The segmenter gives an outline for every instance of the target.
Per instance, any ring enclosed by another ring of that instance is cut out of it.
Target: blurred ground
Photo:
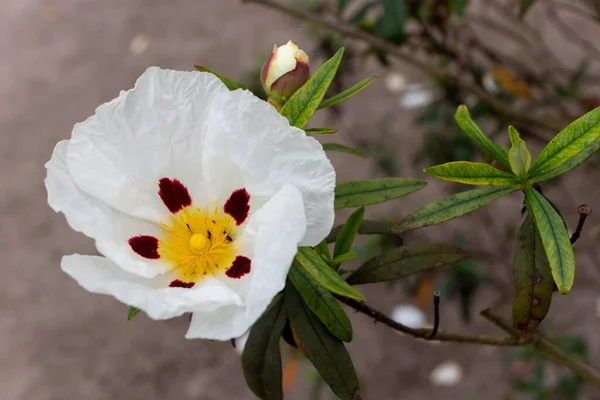
[[[142,315],[127,323],[125,307],[112,298],[87,293],[60,271],[59,260],[63,254],[95,252],[91,241],[69,229],[62,215],[54,214],[46,203],[43,166],[57,141],[68,138],[73,124],[91,115],[96,106],[116,96],[120,90],[129,88],[148,65],[190,70],[196,62],[235,78],[254,65],[256,55],[293,37],[310,53],[312,44],[297,24],[290,28],[286,18],[253,6],[243,6],[236,0],[144,0],[54,0],[6,0],[0,3],[0,230],[0,396],[1,400],[202,399],[253,399],[243,380],[238,354],[226,343],[184,340],[187,318],[155,323]],[[359,315],[352,315],[356,337],[349,347],[362,381],[365,399],[499,399],[507,388],[507,375],[500,360],[507,350],[495,348],[423,343],[397,335]],[[599,221],[595,215],[577,248],[578,270],[574,293],[567,298],[555,296],[550,316],[557,331],[582,335],[589,343],[594,364],[599,365],[600,345],[597,334],[600,325],[595,306],[599,294],[598,251],[588,234]],[[421,176],[409,162],[421,139],[411,124],[412,115],[400,109],[394,96],[386,91],[381,81],[344,106],[341,121],[328,123],[340,130],[338,141],[347,141],[350,135],[369,135],[374,121],[393,116],[389,130],[399,141],[398,155],[403,162],[404,176]],[[512,254],[512,245],[498,253],[498,235],[517,226],[521,198],[515,196],[499,201],[482,213],[418,234],[428,240],[449,242],[455,229],[470,227],[468,249],[492,254],[485,267],[506,281],[510,273],[507,254]],[[572,175],[559,186],[549,189],[550,197],[558,203],[568,221],[576,221],[575,207],[581,203],[600,205],[597,177],[584,172]],[[465,368],[465,378],[453,388],[432,387],[427,378],[432,368],[444,360],[456,360]],[[368,162],[337,153],[332,157],[341,181],[372,176],[373,170]],[[443,195],[445,187],[434,182],[425,190],[389,206],[398,216]],[[385,311],[406,298],[398,290],[364,288],[369,302]],[[443,304],[443,327],[462,329],[456,307],[450,302]],[[485,308],[493,301],[493,294],[482,293],[476,300],[475,311]],[[487,322],[476,319],[470,330],[498,334]],[[307,388],[300,383],[289,398],[306,399]],[[421,76],[399,64],[395,66],[413,81]],[[588,388],[584,399],[600,398],[600,391]],[[368,74],[383,72],[374,65],[367,64]]]

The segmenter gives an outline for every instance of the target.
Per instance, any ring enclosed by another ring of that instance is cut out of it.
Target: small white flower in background
[[[193,313],[186,337],[225,340],[241,336],[253,324],[284,285],[288,270],[299,245],[317,245],[327,234],[333,225],[335,173],[320,144],[301,130],[294,127],[270,105],[244,90],[229,91],[219,79],[210,73],[169,71],[151,67],[139,78],[133,90],[121,92],[119,97],[97,108],[95,115],[74,126],[71,140],[58,142],[47,168],[46,185],[50,207],[63,213],[72,228],[94,239],[101,256],[70,255],[63,258],[61,268],[89,291],[113,296],[124,303],[141,309],[154,319],[165,319]]]
[[[260,79],[263,87],[268,96],[276,100],[282,104],[301,87],[307,82],[310,76],[310,70],[309,59],[306,53],[291,41],[284,45],[279,47],[275,45],[270,56],[261,69]]]
[[[414,306],[410,304],[400,304],[395,307],[392,311],[391,318],[396,322],[404,325],[414,329],[422,328],[425,324],[426,320],[426,316],[421,310]]]
[[[403,74],[396,72],[391,72],[386,75],[385,80],[385,85],[388,90],[392,93],[401,93],[406,87],[407,81]]]
[[[463,374],[463,370],[461,366],[457,363],[453,361],[447,361],[440,364],[434,368],[430,374],[430,381],[433,385],[438,386],[454,386],[462,380]]]
[[[135,55],[140,55],[147,51],[150,43],[146,35],[140,33],[135,36],[131,41],[129,47],[129,52]]]
[[[423,85],[419,84],[409,84],[405,89],[402,94],[400,98],[400,105],[404,108],[409,110],[424,107],[432,103],[435,99],[436,95],[433,90],[428,88]]]
[[[482,79],[482,85],[484,89],[488,92],[492,94],[497,94],[499,91],[498,84],[497,86],[496,80],[492,72],[488,71],[484,75]]]

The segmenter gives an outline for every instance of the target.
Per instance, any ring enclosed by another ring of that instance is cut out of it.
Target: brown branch
[[[574,244],[580,237],[585,221],[588,216],[592,214],[592,208],[582,203],[577,209],[579,216],[578,224],[576,230],[573,234],[570,239],[571,244]]]
[[[554,132],[561,130],[563,125],[553,123],[553,122],[535,118],[529,115],[521,114],[512,109],[494,96],[488,93],[477,85],[459,79],[443,69],[429,65],[410,54],[405,53],[400,47],[347,24],[325,18],[313,13],[294,8],[273,0],[240,0],[244,3],[254,3],[278,11],[296,18],[311,22],[339,33],[347,37],[360,40],[369,44],[372,48],[389,54],[403,61],[428,73],[457,86],[476,95],[498,113],[503,115],[515,123],[544,129]]]
[[[534,349],[541,354],[549,358],[555,362],[569,369],[573,372],[595,385],[600,387],[600,372],[588,364],[580,360],[565,352],[545,338],[538,334],[534,334],[529,340],[522,344]],[[515,339],[519,338],[521,334],[518,330],[488,309],[481,312],[481,315],[511,335]]]
[[[440,301],[440,292],[435,290],[434,295],[434,324],[430,334],[427,339],[434,339],[436,336],[439,329],[440,317],[439,307]]]

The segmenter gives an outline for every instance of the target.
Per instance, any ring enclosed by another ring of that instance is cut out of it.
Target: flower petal
[[[95,115],[74,127],[68,150],[67,163],[77,186],[87,193],[105,202],[114,208],[130,215],[158,222],[166,219],[170,213],[158,194],[160,180],[166,178],[179,180],[187,187],[193,201],[200,204],[207,202],[202,176],[201,154],[207,120],[212,108],[212,100],[218,93],[230,91],[213,75],[208,73],[172,71],[151,67],[138,79],[134,89],[122,93],[118,100],[107,103],[97,108]]]
[[[214,197],[225,199],[236,187],[223,187],[222,182],[232,181],[232,177],[238,177],[242,182],[235,182],[239,187],[244,186],[253,198],[257,196],[270,197],[286,184],[294,185],[302,194],[307,222],[307,232],[300,245],[316,245],[328,234],[332,227],[334,216],[333,202],[334,198],[335,172],[320,143],[299,129],[290,126],[287,120],[270,105],[253,96],[249,91],[239,91],[220,93],[213,100],[214,112],[209,115],[203,158],[204,173]]]
[[[51,160],[46,164],[47,172],[45,183],[47,189],[49,205],[57,212],[63,212],[71,228],[82,233],[96,240],[96,245],[99,251],[127,271],[150,278],[166,271],[169,267],[157,260],[150,260],[141,257],[132,250],[128,242],[130,238],[141,234],[160,235],[160,229],[157,225],[125,215],[96,198],[80,190],[75,184],[67,167],[66,160],[68,141],[60,141],[55,148]]]
[[[201,311],[214,314],[216,310],[226,310],[230,308],[239,308],[242,303],[240,297],[232,290],[215,278],[205,278],[191,289],[174,287],[168,287],[168,279],[164,276],[148,279],[125,272],[109,260],[103,257],[74,254],[62,258],[61,268],[87,290],[94,293],[111,295],[125,304],[139,308],[147,313],[151,319],[166,319],[179,316],[187,312]]]
[[[250,217],[243,234],[242,242],[252,246],[247,249],[252,262],[252,271],[239,279],[231,279],[224,275],[221,280],[240,295],[244,306],[224,308],[218,312],[199,311],[194,313],[186,338],[203,338],[221,340],[227,340],[241,335],[248,330],[264,311],[276,294],[283,289],[289,268],[297,250],[298,243],[305,235],[306,223],[303,211],[304,206],[300,192],[292,185],[284,185],[280,191]]]

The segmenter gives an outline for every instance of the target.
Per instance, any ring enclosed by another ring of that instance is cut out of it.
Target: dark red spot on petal
[[[178,179],[161,178],[159,182],[159,189],[158,193],[166,207],[173,213],[176,213],[184,207],[191,205],[192,200],[187,189]]]
[[[234,279],[238,279],[249,273],[251,270],[251,260],[244,256],[237,256],[233,262],[231,266],[226,272],[227,276]]]
[[[250,196],[246,189],[242,188],[234,191],[226,202],[224,206],[224,211],[235,219],[237,225],[241,225],[245,221],[248,216],[250,208],[249,204]]]
[[[152,236],[142,235],[139,236],[131,237],[128,242],[133,251],[139,255],[145,258],[152,259],[159,259],[158,247],[159,243],[158,239]]]
[[[195,282],[189,282],[187,283],[180,280],[173,280],[169,285],[169,287],[189,288],[192,288],[195,284]]]

